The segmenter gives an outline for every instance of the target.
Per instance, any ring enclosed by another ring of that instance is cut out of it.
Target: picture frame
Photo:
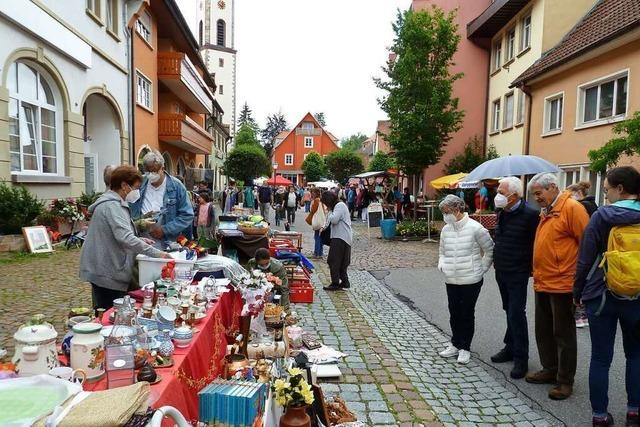
[[[49,234],[45,226],[33,226],[29,227],[23,227],[22,229],[25,240],[31,253],[48,253],[53,252],[53,249]]]

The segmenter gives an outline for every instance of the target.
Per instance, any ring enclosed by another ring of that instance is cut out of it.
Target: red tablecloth
[[[227,336],[239,329],[239,317],[242,307],[242,299],[240,294],[234,290],[222,295],[213,308],[208,311],[207,316],[196,326],[199,330],[188,348],[176,348],[173,357],[174,365],[167,368],[161,368],[156,370],[162,377],[162,381],[151,387],[152,399],[152,407],[157,408],[167,405],[175,407],[191,422],[198,421],[198,400],[197,393],[205,386],[222,373],[223,358],[226,352]],[[104,377],[101,381],[94,383],[86,383],[84,387],[86,391],[95,391],[107,389],[107,381]],[[108,311],[103,318],[108,319]]]

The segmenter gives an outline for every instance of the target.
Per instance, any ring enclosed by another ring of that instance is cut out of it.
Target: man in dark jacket
[[[269,214],[269,208],[272,203],[273,205],[273,195],[271,187],[269,187],[265,181],[258,189],[258,200],[260,208],[260,214],[266,221]]]
[[[510,374],[513,379],[524,378],[528,369],[528,354],[529,344],[526,311],[528,281],[532,271],[533,246],[540,213],[528,206],[523,199],[523,185],[520,179],[513,177],[501,178],[494,202],[498,212],[498,222],[495,235],[494,262],[496,277],[507,319],[507,328],[504,339],[505,347],[490,359],[495,363],[503,363],[514,360],[514,366]]]

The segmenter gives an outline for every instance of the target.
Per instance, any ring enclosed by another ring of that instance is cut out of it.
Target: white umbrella
[[[530,155],[516,155],[512,156],[506,156],[486,161],[477,167],[462,180],[466,183],[499,177],[529,175],[545,172],[560,172],[560,169],[555,165],[539,157]]]

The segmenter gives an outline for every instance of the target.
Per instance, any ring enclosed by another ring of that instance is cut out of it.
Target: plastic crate
[[[314,290],[313,286],[309,283],[303,284],[296,284],[290,283],[290,302],[295,303],[313,303],[314,295]]]

